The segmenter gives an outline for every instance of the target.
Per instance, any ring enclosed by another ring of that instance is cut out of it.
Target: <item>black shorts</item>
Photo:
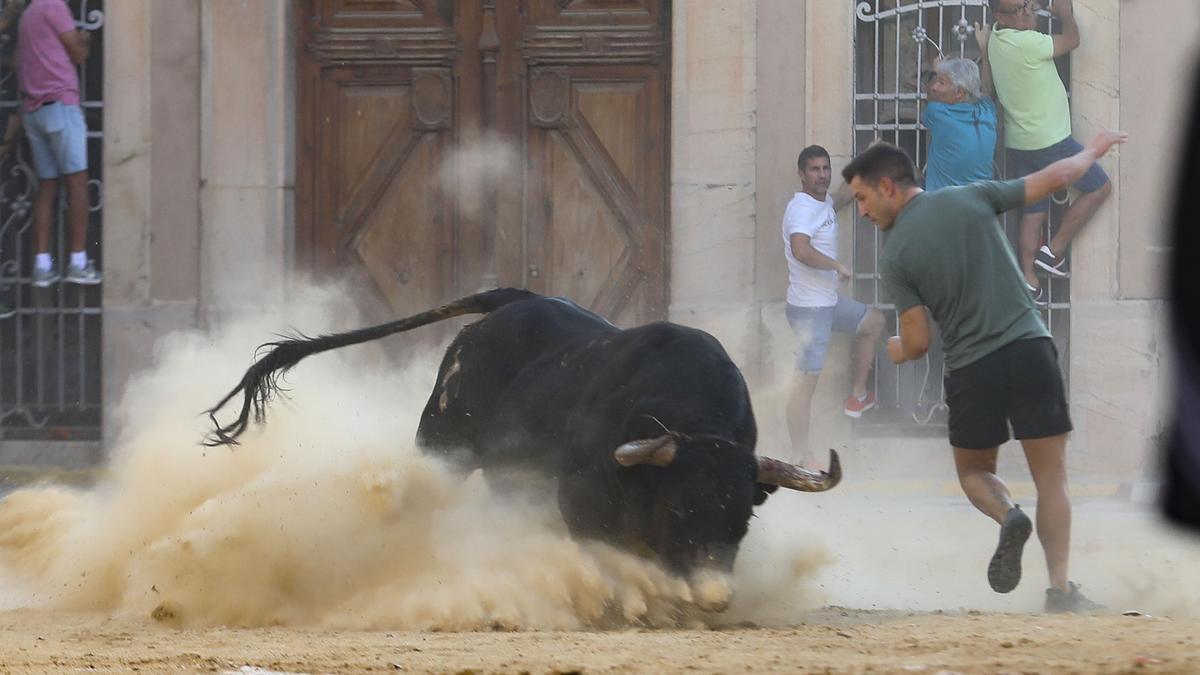
[[[949,440],[952,447],[968,449],[992,449],[1009,440],[1009,423],[1017,440],[1055,436],[1072,430],[1061,374],[1057,360],[1057,350],[1050,338],[1033,338],[1013,342],[965,366],[949,372],[945,378],[946,401],[949,407]]]

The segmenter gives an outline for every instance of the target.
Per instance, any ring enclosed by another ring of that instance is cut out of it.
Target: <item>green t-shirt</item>
[[[1007,147],[1020,150],[1035,150],[1048,147],[1071,136],[1071,120],[1066,90],[1053,60],[1053,36],[1033,30],[1018,30],[1005,28],[993,31],[988,43],[988,54],[994,86],[1005,113],[1005,142]]]
[[[1012,250],[996,220],[997,214],[1024,205],[1024,179],[1003,182],[985,181],[918,194],[904,207],[889,232],[879,264],[885,299],[890,299],[900,313],[919,305],[928,307],[941,332],[947,369],[960,368],[1016,340],[1050,336],[1030,297]]]

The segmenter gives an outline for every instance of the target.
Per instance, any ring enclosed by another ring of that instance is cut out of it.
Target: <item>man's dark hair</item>
[[[915,170],[913,162],[905,152],[896,146],[885,142],[878,142],[868,148],[852,160],[841,172],[846,183],[850,183],[855,176],[871,186],[877,185],[882,178],[887,177],[900,186],[916,186]]]
[[[810,145],[802,150],[798,158],[798,168],[802,173],[805,169],[808,161],[815,158],[823,158],[830,161],[830,156],[826,149],[819,145]]]
[[[988,0],[989,9],[993,15],[998,11],[1003,12],[1003,0]]]

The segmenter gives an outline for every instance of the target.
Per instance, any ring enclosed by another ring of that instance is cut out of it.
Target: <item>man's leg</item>
[[[825,359],[832,330],[835,307],[797,307],[788,305],[786,312],[788,321],[797,339],[797,350],[794,379],[789,394],[786,413],[793,459],[810,469],[820,468],[815,457],[809,447],[809,433],[811,417],[811,403]]]
[[[1023,213],[1019,224],[1018,237],[1018,257],[1026,283],[1035,288],[1040,287],[1040,282],[1034,270],[1034,260],[1041,243],[1042,235],[1047,217],[1047,212]],[[1057,255],[1061,255],[1058,250],[1051,247]]]
[[[35,198],[34,209],[34,238],[35,252],[39,254],[49,254],[51,230],[54,219],[54,209],[57,199],[58,179],[44,179],[39,181],[38,193]]]
[[[870,372],[874,364],[876,350],[881,340],[885,327],[885,319],[883,314],[875,308],[870,308],[858,326],[854,354],[855,359],[851,393],[861,400],[868,392],[867,383]]]
[[[86,251],[87,244],[86,237],[88,218],[88,172],[84,170],[67,175],[64,179],[67,191],[67,216],[69,231],[70,252],[76,252]]]
[[[1007,486],[996,474],[996,465],[998,448],[980,450],[972,449],[954,448],[954,457],[960,485],[971,503],[981,512],[1002,525],[1006,515],[1014,506]]]
[[[960,484],[974,506],[1001,525],[997,547],[989,562],[987,576],[990,587],[998,593],[1008,593],[1018,586],[1022,573],[1021,564],[1024,545],[1028,539],[1032,526],[1027,515],[1013,504],[1007,485],[995,474],[998,448],[980,450],[956,448],[954,453]]]
[[[1065,464],[1065,450],[1067,433],[1044,438],[1026,439],[1021,441],[1036,488],[1038,497],[1036,519],[1037,534],[1044,550],[1051,587],[1069,592],[1068,580],[1071,522],[1071,510]]]
[[[792,459],[809,468],[813,468],[818,459],[810,450],[808,443],[811,409],[811,402],[820,375],[800,372],[795,375],[787,404],[787,423],[792,450]]]
[[[1092,192],[1081,194],[1070,206],[1065,212],[1061,223],[1048,245],[1055,256],[1059,258],[1064,257],[1069,244],[1078,233],[1090,220],[1099,208],[1111,194],[1111,182],[1105,182],[1102,187]]]

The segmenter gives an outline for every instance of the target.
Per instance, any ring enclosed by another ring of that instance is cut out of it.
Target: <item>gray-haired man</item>
[[[979,68],[973,61],[961,58],[936,61],[934,77],[928,87],[928,102],[923,113],[922,123],[930,133],[924,189],[931,191],[950,186],[962,185],[993,178],[992,166],[997,140],[996,109],[992,100],[983,94]]]

